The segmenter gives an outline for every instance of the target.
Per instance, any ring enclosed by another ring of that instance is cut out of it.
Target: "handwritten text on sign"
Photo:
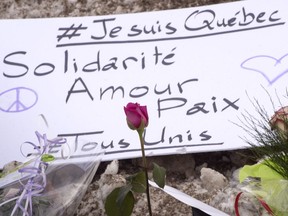
[[[267,103],[267,111],[273,112],[267,92],[278,92],[282,95],[286,88],[288,65],[288,47],[284,42],[288,35],[286,2],[278,0],[272,3],[264,1],[260,4],[250,1],[176,10],[134,14],[93,17],[22,20],[1,20],[0,26],[3,31],[1,38],[0,69],[0,106],[1,124],[0,151],[5,153],[1,159],[3,164],[15,159],[21,160],[20,147],[24,141],[35,141],[34,131],[46,133],[52,138],[56,136],[67,137],[75,158],[82,158],[99,145],[106,151],[105,159],[138,157],[141,153],[137,134],[127,128],[123,108],[128,102],[137,102],[148,107],[150,122],[145,134],[146,147],[148,155],[157,155],[192,152],[225,150],[241,148],[246,145],[239,137],[243,132],[234,123],[244,110],[254,111],[247,95],[261,99],[263,103]],[[50,152],[59,153],[60,149],[54,147]],[[45,116],[48,125],[44,125],[44,119],[38,116]]]

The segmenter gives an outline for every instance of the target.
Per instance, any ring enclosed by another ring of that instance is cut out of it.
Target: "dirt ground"
[[[135,13],[140,12],[184,8],[197,6],[230,2],[234,0],[55,0],[4,0],[0,2],[0,19],[27,18],[61,17],[74,16],[92,16],[112,14]]]

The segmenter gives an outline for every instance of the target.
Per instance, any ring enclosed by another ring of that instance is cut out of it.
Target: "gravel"
[[[198,154],[174,155],[148,158],[150,163],[155,162],[165,167],[167,171],[166,184],[177,189],[186,194],[220,210],[229,215],[235,215],[234,210],[234,203],[236,195],[241,191],[238,181],[238,176],[239,168],[252,162],[248,159],[250,154],[248,150],[241,150],[237,151],[204,153]],[[107,163],[102,163],[96,175],[94,180],[90,185],[81,203],[75,216],[98,215],[105,215],[103,208],[106,197],[114,188],[125,185],[125,177],[134,174],[140,170],[141,163],[140,159],[127,160],[119,161],[119,166],[114,173],[107,173],[103,171],[106,167]],[[154,216],[173,215],[177,215],[181,216],[192,215],[192,207],[182,203],[173,197],[158,189],[150,187],[150,191],[152,210]],[[243,194],[239,203],[239,210],[241,214],[246,216],[259,215],[265,215],[256,200],[248,194]],[[146,200],[146,194],[136,194],[136,203],[134,208],[133,215],[149,215]],[[173,160],[174,166],[183,167],[195,170],[192,174],[182,169],[174,170],[169,169],[169,164]],[[237,163],[232,161],[237,157]]]
[[[231,2],[231,0],[61,0],[2,0],[0,3],[0,19],[28,18],[65,17],[92,16],[114,14],[133,13],[149,11],[155,11],[190,7],[227,2]]]

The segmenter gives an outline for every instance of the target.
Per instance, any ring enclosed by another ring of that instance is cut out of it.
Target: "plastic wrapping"
[[[23,175],[21,179],[8,184],[0,190],[0,215],[3,216],[19,216],[44,216],[70,216],[74,214],[95,174],[101,161],[104,152],[100,152],[100,147],[95,149],[93,154],[82,156],[81,159],[75,159],[72,154],[70,159],[62,160],[57,160],[46,163],[41,162],[39,166],[41,169],[31,166],[31,161],[20,168],[27,171],[31,175]],[[14,170],[15,174],[21,170]],[[28,189],[30,193],[23,193]]]
[[[258,198],[260,200],[264,200],[271,209],[275,216],[281,216],[288,215],[288,181],[284,179],[277,173],[273,170],[264,164],[260,163],[252,166],[244,166],[240,171],[240,178],[241,186],[240,184],[242,190],[251,194]]]
[[[33,203],[33,215],[46,216],[67,216],[71,216],[76,210],[80,202],[86,191],[88,186],[91,182],[98,167],[100,161],[93,161],[79,164],[63,164],[52,166],[54,165],[49,166],[46,172],[47,179],[47,183],[45,188],[43,192],[38,196],[32,197]],[[10,195],[13,191],[15,196],[20,194],[21,189],[21,185],[22,184],[18,183],[5,188],[5,194],[2,198],[1,202],[11,198]],[[0,207],[0,215],[10,215],[17,201],[13,201]],[[17,215],[23,215],[19,208]]]

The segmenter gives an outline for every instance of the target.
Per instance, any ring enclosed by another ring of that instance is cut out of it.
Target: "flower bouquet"
[[[280,109],[270,118],[264,108],[257,103],[255,107],[260,116],[260,120],[248,114],[244,116],[245,120],[243,128],[253,139],[252,141],[245,139],[246,142],[251,145],[251,149],[257,158],[261,158],[260,162],[254,165],[249,166],[247,165],[240,169],[239,178],[243,191],[253,195],[258,199],[260,203],[268,213],[270,215],[281,216],[288,215],[288,135],[288,107],[283,107]],[[241,193],[237,195],[235,202],[235,211],[237,216],[239,216],[238,204]]]
[[[87,158],[82,162],[76,162],[68,158],[64,160],[57,159],[54,155],[48,153],[48,149],[54,145],[63,145],[67,144],[65,138],[57,138],[50,141],[47,137],[36,132],[39,143],[39,146],[28,141],[28,145],[32,145],[37,152],[34,157],[27,162],[19,166],[14,170],[0,178],[0,215],[13,215],[30,216],[35,215],[56,216],[73,215],[86,191],[96,172],[101,160],[101,153],[96,157]],[[100,151],[96,147],[95,150]]]

